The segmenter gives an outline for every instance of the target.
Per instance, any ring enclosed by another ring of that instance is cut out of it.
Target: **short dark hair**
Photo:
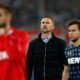
[[[52,20],[53,22],[53,18],[50,16],[44,16],[41,18],[48,18]]]
[[[78,25],[78,29],[80,30],[80,20],[70,20],[67,24],[68,27],[75,24]]]
[[[3,9],[8,13],[12,14],[12,11],[9,5],[5,4],[0,4],[0,9]]]

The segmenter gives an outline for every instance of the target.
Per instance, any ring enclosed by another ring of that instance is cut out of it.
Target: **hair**
[[[53,18],[50,16],[43,16],[42,19],[44,18],[48,18],[52,20],[53,23]]]
[[[0,4],[0,9],[4,9],[6,12],[7,13],[12,14],[12,11],[9,5],[4,4]]]
[[[75,24],[77,25],[79,30],[80,30],[80,20],[70,20],[67,24],[68,27]]]

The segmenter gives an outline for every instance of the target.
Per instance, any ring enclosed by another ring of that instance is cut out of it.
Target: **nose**
[[[43,26],[46,26],[46,23],[44,23]]]
[[[46,27],[46,25],[42,26],[45,27]]]
[[[44,27],[46,27],[46,23],[45,23],[41,25]]]
[[[70,30],[69,35],[73,35],[73,32],[71,31]]]

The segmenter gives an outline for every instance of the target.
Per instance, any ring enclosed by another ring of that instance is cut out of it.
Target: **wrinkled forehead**
[[[52,19],[48,18],[42,18],[41,22],[52,22]]]

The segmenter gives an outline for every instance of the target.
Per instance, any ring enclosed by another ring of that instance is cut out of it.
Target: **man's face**
[[[78,25],[76,24],[74,24],[68,27],[68,33],[71,40],[74,41],[80,38],[80,30],[78,29]]]
[[[54,27],[52,20],[49,18],[43,18],[41,21],[41,30],[43,33],[47,33],[52,31]]]
[[[6,14],[6,11],[4,9],[0,8],[0,28],[5,28],[7,23],[8,22],[10,17],[9,16],[7,12]]]

